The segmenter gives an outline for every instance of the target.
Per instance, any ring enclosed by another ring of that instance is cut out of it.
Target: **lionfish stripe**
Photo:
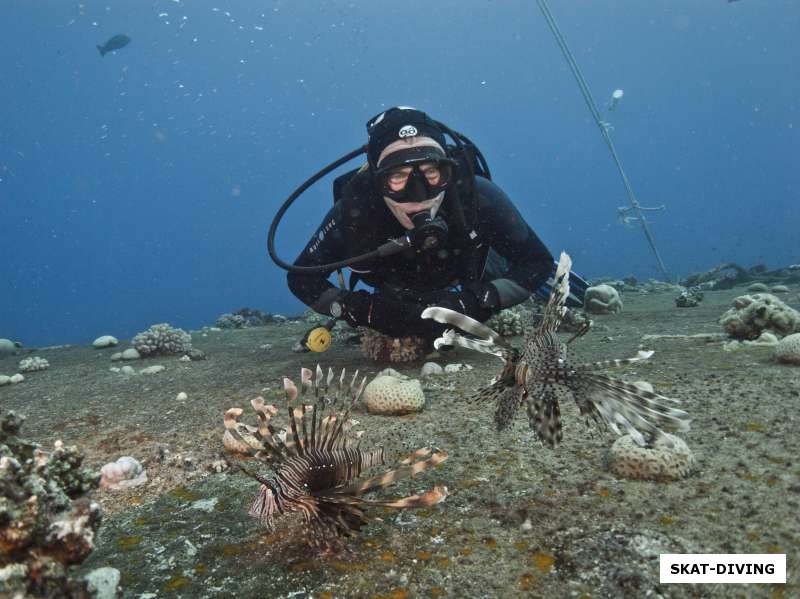
[[[443,324],[449,324],[486,341],[491,341],[497,344],[502,344],[502,337],[489,327],[470,317],[450,309],[434,306],[425,309],[421,314],[421,318],[426,319],[431,319]]]
[[[293,443],[293,447],[286,443],[287,448],[292,449],[300,456],[304,456],[305,454],[302,442],[299,437],[296,418],[299,412],[302,416],[302,411],[296,408],[288,407],[290,427],[292,435]]]

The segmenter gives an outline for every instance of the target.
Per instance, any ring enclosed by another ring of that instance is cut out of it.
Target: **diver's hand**
[[[343,317],[352,326],[364,326],[376,329],[391,335],[403,335],[408,323],[418,321],[425,306],[418,303],[372,294],[364,290],[345,293],[342,299],[343,307]]]
[[[466,289],[459,291],[443,291],[438,296],[426,298],[428,305],[434,305],[450,309],[480,320],[485,320],[494,312],[499,305],[499,297],[496,289],[491,284],[482,284],[474,290]]]

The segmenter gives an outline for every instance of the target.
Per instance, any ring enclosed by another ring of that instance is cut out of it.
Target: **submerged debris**
[[[318,365],[314,379],[311,370],[302,368],[300,392],[290,378],[283,379],[288,406],[288,430],[279,431],[269,422],[280,411],[260,397],[250,401],[259,418],[259,427],[248,427],[236,421],[243,411],[239,408],[231,408],[226,412],[225,423],[228,448],[235,440],[241,453],[260,459],[271,468],[273,474],[269,479],[237,463],[231,465],[262,484],[249,513],[272,528],[277,518],[292,512],[300,512],[305,520],[305,541],[316,549],[327,552],[343,547],[343,539],[360,530],[367,520],[363,507],[368,505],[401,508],[430,506],[445,500],[447,487],[435,487],[426,493],[397,499],[373,500],[363,499],[364,494],[387,487],[398,480],[413,476],[447,459],[447,454],[436,449],[426,448],[419,449],[400,461],[397,467],[364,480],[357,480],[368,468],[385,464],[383,448],[361,450],[359,440],[363,432],[353,430],[357,423],[349,418],[350,409],[361,396],[366,382],[365,376],[357,386],[357,371],[348,384],[345,380],[345,370],[336,381],[331,368],[326,376]],[[297,398],[312,393],[314,404],[296,403]]]
[[[567,352],[567,345],[588,331],[588,326],[563,344],[555,335],[565,312],[564,302],[569,293],[568,277],[571,265],[569,256],[562,252],[553,288],[541,322],[526,335],[525,345],[521,351],[505,344],[497,333],[486,326],[458,312],[437,307],[428,308],[422,313],[422,317],[453,325],[477,337],[477,339],[463,337],[450,328],[434,344],[435,348],[442,344],[455,345],[498,356],[504,361],[504,369],[495,382],[475,395],[475,399],[494,399],[496,403],[495,419],[498,429],[508,428],[522,403],[526,405],[530,427],[543,442],[553,447],[562,439],[559,399],[569,395],[575,400],[582,415],[589,415],[597,423],[603,422],[617,434],[621,434],[620,428],[630,435],[639,446],[647,444],[664,435],[660,427],[688,430],[689,421],[687,413],[672,406],[678,401],[638,388],[632,384],[595,372],[601,368],[616,367],[648,359],[653,352],[640,352],[636,357],[623,360],[609,360],[585,364],[572,364]]]

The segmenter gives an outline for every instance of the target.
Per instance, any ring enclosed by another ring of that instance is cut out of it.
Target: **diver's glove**
[[[343,293],[341,298],[343,318],[352,326],[365,326],[379,330],[385,334],[393,336],[402,336],[407,333],[408,323],[415,323],[421,320],[421,312],[425,309],[424,305],[392,298],[379,294],[372,294],[364,290]]]

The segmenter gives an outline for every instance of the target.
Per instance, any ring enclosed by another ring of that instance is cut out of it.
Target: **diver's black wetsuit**
[[[412,249],[352,268],[366,284],[375,288],[375,294],[339,290],[328,281],[329,274],[308,274],[288,273],[288,283],[292,293],[316,311],[328,315],[332,301],[342,302],[346,321],[355,326],[367,326],[390,336],[420,335],[430,337],[440,334],[443,326],[419,316],[427,305],[437,305],[453,309],[481,321],[502,309],[522,302],[546,280],[552,269],[552,255],[523,219],[506,194],[492,182],[476,176],[477,225],[458,228],[453,208],[453,192],[448,190],[438,213],[448,224],[449,232],[445,242],[433,249],[421,253]],[[366,178],[356,176],[345,188],[344,197],[332,207],[318,230],[294,263],[299,266],[313,266],[331,263],[372,251],[388,240],[402,236],[407,232],[389,211],[382,198],[376,197]],[[480,233],[476,241],[470,241],[468,233],[474,229]]]

